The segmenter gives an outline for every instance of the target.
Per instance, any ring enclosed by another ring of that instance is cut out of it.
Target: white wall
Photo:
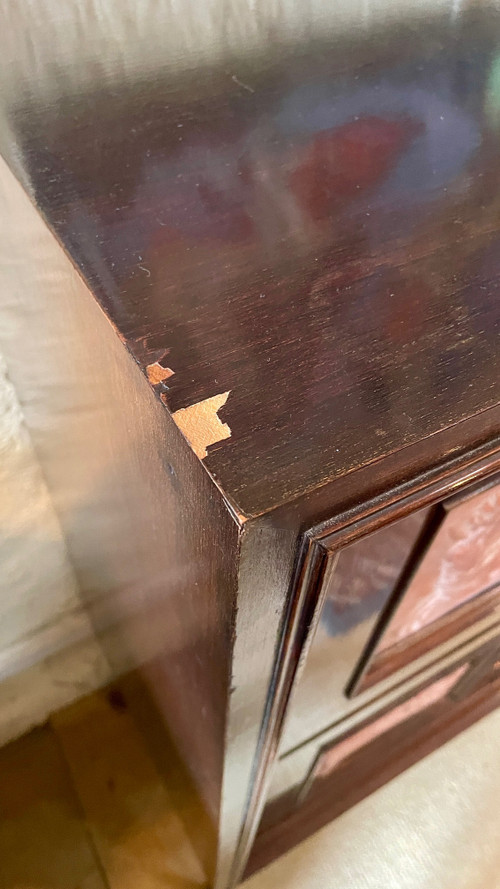
[[[109,667],[93,637],[92,627],[80,601],[76,579],[68,557],[60,526],[27,429],[14,387],[9,379],[5,358],[0,353],[0,745],[21,734],[33,725],[44,721],[50,712],[108,680]],[[5,293],[0,293],[0,326],[3,338],[16,333],[16,309]],[[34,355],[25,360],[37,360]]]

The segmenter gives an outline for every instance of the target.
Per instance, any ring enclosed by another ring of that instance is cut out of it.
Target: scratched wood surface
[[[171,412],[180,412],[199,404],[212,411],[208,437],[191,443],[242,514],[257,514],[498,403],[499,246],[498,17],[484,5],[466,10],[458,21],[430,16],[342,37],[334,31],[291,50],[276,39],[276,52],[238,60],[238,76],[224,65],[177,74],[161,69],[141,75],[144,48],[138,40],[135,79],[91,82],[70,94],[63,79],[55,80],[49,99],[30,103],[23,93],[8,111],[22,166],[42,210]]]

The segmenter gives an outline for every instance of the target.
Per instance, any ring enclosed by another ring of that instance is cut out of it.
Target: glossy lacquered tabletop
[[[500,240],[500,15],[486,4],[465,6],[459,14],[415,12],[350,27],[317,29],[283,41],[279,27],[265,43],[209,61],[204,53],[181,68],[164,63],[150,64],[147,40],[138,33],[123,79],[116,64],[112,77],[56,75],[51,90],[36,94],[36,65],[4,103],[3,148],[45,216],[142,368],[167,367],[169,374],[149,375],[170,412],[228,393],[218,413],[229,434],[208,448],[204,464],[243,513],[256,514],[485,409],[499,402]]]

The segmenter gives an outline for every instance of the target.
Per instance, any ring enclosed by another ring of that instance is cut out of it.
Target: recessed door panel
[[[449,498],[437,507],[428,520],[427,532],[420,551],[414,551],[401,575],[396,599],[382,627],[378,628],[376,639],[352,687],[353,694],[371,686],[455,634],[485,617],[499,605],[500,595],[500,485],[496,484],[483,490]]]

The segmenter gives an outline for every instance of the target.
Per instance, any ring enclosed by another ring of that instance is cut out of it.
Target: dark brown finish
[[[328,35],[290,52],[270,47],[264,58],[236,65],[241,76],[229,74],[227,65],[176,76],[159,71],[145,80],[108,87],[101,81],[69,94],[60,80],[49,103],[17,101],[10,110],[24,169],[43,211],[144,370],[160,359],[174,372],[160,389],[171,412],[230,391],[221,415],[231,430],[231,438],[211,447],[205,465],[244,515],[256,515],[499,402],[495,328],[498,322],[497,207],[498,156],[496,132],[484,110],[497,43],[498,17],[471,13],[452,29],[446,19],[388,26],[354,44]]]
[[[287,798],[276,801],[267,813],[263,829],[258,835],[246,871],[246,876],[261,868],[333,819],[460,732],[500,704],[500,685],[497,677],[491,682],[489,675],[487,681],[465,700],[454,702],[449,694],[446,703],[439,703],[377,738],[349,759],[331,775],[314,783],[304,804],[297,806],[297,793],[291,792]],[[358,777],[353,783],[353,775]]]
[[[461,16],[402,16],[341,32],[332,6],[331,24],[315,18],[302,33],[286,19],[234,53],[223,16],[205,45],[193,25],[191,53],[184,47],[185,21],[167,5],[126,44],[119,26],[103,45],[102,22],[77,19],[83,57],[52,40],[50,20],[31,34],[29,19],[4,29],[19,43],[51,45],[46,74],[36,51],[18,60],[10,46],[2,46],[0,148],[44,220],[1,165],[6,220],[15,230],[15,263],[1,268],[1,292],[14,292],[25,307],[26,330],[13,373],[91,614],[108,652],[119,668],[136,667],[185,762],[188,784],[194,784],[214,827],[217,889],[232,887],[242,874],[267,796],[270,767],[286,750],[286,724],[300,695],[299,665],[306,657],[339,550],[400,521],[412,526],[404,545],[412,549],[424,511],[498,470],[500,429],[498,341],[500,271],[498,82],[500,19],[487,8],[467,8]],[[498,701],[496,685],[475,691],[406,722],[415,730],[410,751],[406,725],[390,729],[399,754],[387,763],[380,738],[370,742],[310,795],[289,821],[262,834],[261,846],[283,848],[278,832],[308,819],[310,830]],[[305,743],[376,699],[344,696],[360,647],[326,723],[304,720]],[[398,686],[376,691],[379,717],[397,699],[416,694],[421,665],[413,664]],[[45,421],[30,400],[28,357],[36,357]],[[449,651],[439,644],[431,679],[443,674]],[[467,640],[478,651],[485,641],[474,623]],[[156,34],[165,38],[158,58],[150,50]],[[397,557],[386,592],[390,596],[401,560]],[[367,780],[352,782],[353,762]],[[34,232],[28,251],[23,244],[26,230]]]
[[[323,603],[327,595],[334,576],[337,557],[349,546],[357,547],[394,523],[395,528],[420,508],[424,519],[424,510],[439,503],[450,489],[463,489],[466,483],[489,474],[493,475],[500,463],[498,445],[492,449],[481,449],[469,453],[468,457],[449,462],[446,471],[438,467],[398,487],[387,490],[384,496],[376,496],[336,514],[329,524],[311,533],[303,569],[300,596],[318,610],[317,602]],[[331,687],[326,683],[327,673],[317,674],[314,656],[307,659],[299,687],[295,692],[295,701],[301,686],[305,684],[305,709],[301,707],[300,718],[304,725],[304,732],[300,740],[294,739],[292,747],[319,733],[344,716],[344,707],[327,703],[333,699]],[[342,693],[349,687],[357,660],[361,658],[363,647],[358,645],[353,651],[345,673],[345,651],[341,661],[336,662],[335,646],[329,644],[325,651],[328,673],[332,680],[340,681],[340,689]],[[318,724],[314,713],[315,703],[311,693],[319,684],[322,688],[328,710],[328,721]],[[386,625],[383,614],[373,643],[370,639],[369,651]],[[408,557],[410,540],[407,540],[400,564]],[[421,533],[425,536],[435,513],[431,513],[428,524]],[[421,544],[418,537],[414,547],[417,554],[421,552]],[[290,748],[290,740],[285,738],[285,752]],[[312,619],[306,618],[306,635]],[[304,637],[295,647],[300,647],[305,641]],[[314,654],[314,641],[310,650]],[[309,683],[304,683],[304,678],[309,678]]]
[[[325,601],[320,591],[328,575],[327,569],[328,561],[334,559],[340,547],[353,540],[360,539],[380,527],[384,527],[415,510],[417,504],[424,506],[435,504],[447,489],[461,490],[463,499],[464,484],[468,479],[490,473],[492,482],[496,481],[495,472],[498,468],[500,457],[498,452],[485,462],[479,455],[476,464],[472,458],[459,470],[435,481],[429,476],[422,485],[416,478],[409,490],[388,493],[386,508],[380,509],[380,503],[364,504],[355,511],[333,522],[338,527],[333,531],[322,529],[317,533],[306,557],[302,575],[300,595],[304,609],[311,608],[311,602]],[[307,801],[299,807],[297,814],[288,818],[289,810],[297,804],[297,788],[280,799],[270,802],[265,810],[261,830],[256,839],[256,851],[252,853],[248,873],[266,863],[268,854],[279,854],[320,826]],[[345,794],[343,786],[329,801],[329,805],[324,801],[321,808],[322,823],[329,819],[326,813],[330,810],[330,817],[338,814],[410,763],[403,757],[403,765],[398,770],[397,763],[386,768],[384,756],[375,761],[371,755],[376,748],[366,744],[361,749],[360,757],[368,748],[373,775],[370,780],[365,780],[355,761],[349,760],[347,780],[351,786],[349,794]],[[433,747],[423,738],[413,734],[413,724],[405,731],[405,722],[397,725],[394,731],[400,732],[406,743],[411,743],[411,754],[414,761]],[[496,670],[496,661],[492,666],[490,660],[484,667],[484,659],[480,652],[481,636],[478,640],[479,654],[472,659],[472,664],[479,657],[481,681],[486,674],[488,685]],[[288,671],[287,686],[289,695],[294,681],[298,663],[292,656],[289,666],[282,668]],[[312,620],[302,617],[302,645],[306,643],[308,625]],[[439,746],[441,736],[434,725],[432,740],[435,746]],[[295,819],[300,826],[296,832],[292,827]],[[463,725],[474,720],[469,713]],[[476,690],[477,682],[472,681],[472,691]],[[491,643],[486,643],[485,651],[490,651]],[[285,836],[292,837],[290,844]],[[384,775],[379,782],[377,775]]]
[[[327,588],[321,619],[331,637],[342,635],[374,613],[379,612],[387,602],[393,592],[409,554],[413,548],[427,515],[427,510],[420,510],[369,535],[342,549]]]
[[[446,491],[459,489],[472,479],[483,478],[498,471],[500,460],[498,444],[485,458],[483,448],[458,463],[459,468],[451,466],[443,473],[438,470],[403,486],[387,492],[382,506],[380,498],[358,505],[357,509],[336,517],[331,523],[332,527],[319,528],[304,548],[295,585],[296,593],[290,602],[285,631],[277,658],[272,689],[273,697],[264,728],[265,745],[260,766],[252,791],[248,823],[254,826],[265,804],[265,773],[276,755],[292,691],[297,684],[297,676],[301,654],[307,646],[324,598],[323,592],[329,575],[329,564],[334,564],[339,550],[345,545],[412,513],[416,508],[436,504]],[[350,777],[353,784],[357,786],[358,800],[367,794],[369,785],[358,783],[355,770]],[[251,826],[244,840],[246,853],[251,854]],[[332,721],[339,721],[345,713],[332,713]],[[418,758],[418,742],[412,747],[414,758]],[[373,768],[382,770],[380,762]],[[296,690],[293,702],[296,706],[297,697]],[[267,805],[273,811],[273,802]],[[423,744],[422,756],[426,748]]]

